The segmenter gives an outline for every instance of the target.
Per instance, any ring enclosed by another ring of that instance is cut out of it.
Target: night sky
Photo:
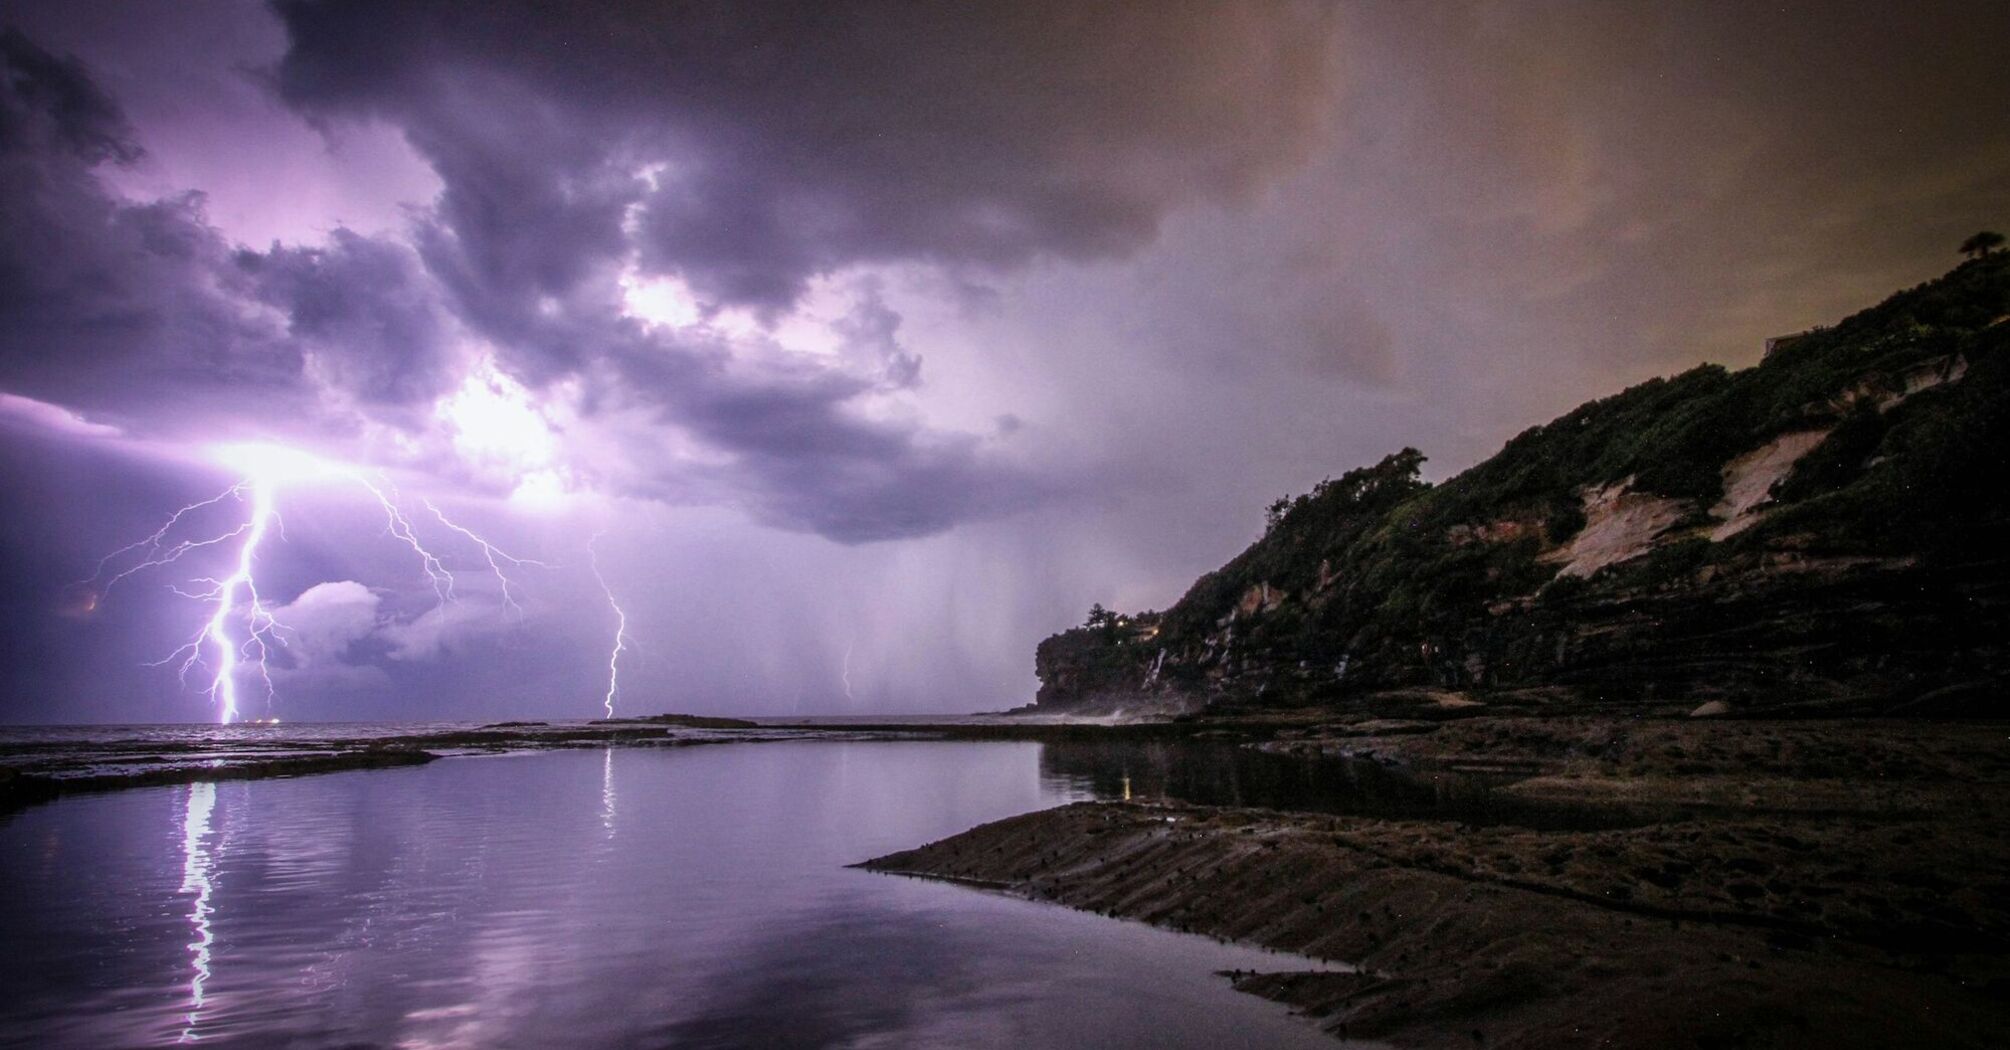
[[[1033,645],[1090,606],[1162,607],[1256,536],[1268,501],[1411,444],[1443,479],[1576,403],[1703,362],[1753,363],[1764,338],[1827,322],[1951,267],[1963,236],[2010,220],[2010,4],[895,4],[298,2],[50,3],[0,3],[0,721],[201,721],[215,717],[198,669],[184,686],[166,658],[201,629],[210,608],[174,592],[228,571],[234,540],[103,587],[98,560],[238,481],[247,444],[335,467],[282,471],[278,531],[258,549],[257,583],[285,637],[245,714],[300,719],[598,716],[616,621],[587,553],[628,617],[621,709],[780,714],[998,709],[1031,699]],[[420,539],[455,575],[446,603],[358,477],[394,493]],[[426,504],[517,557],[506,597],[476,545]],[[245,510],[233,499],[190,516],[186,538],[226,532]]]

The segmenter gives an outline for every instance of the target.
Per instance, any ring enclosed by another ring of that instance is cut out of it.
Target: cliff
[[[1937,714],[1987,713],[2010,670],[2010,556],[2002,549],[2010,514],[2001,479],[2010,442],[2010,255],[1984,256],[1832,326],[1773,342],[1761,364],[1735,372],[1711,365],[1634,387],[1516,436],[1494,457],[1435,487],[1419,479],[1424,456],[1410,448],[1271,506],[1266,534],[1162,613],[1110,616],[1044,640],[1037,653],[1040,710],[1152,702],[1228,708],[1341,704],[1394,690],[1453,690],[1479,702],[1682,710],[1716,699],[1735,708]]]

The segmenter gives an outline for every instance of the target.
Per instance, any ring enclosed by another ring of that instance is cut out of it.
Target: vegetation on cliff
[[[1038,653],[1042,705],[1165,693],[1244,703],[1327,702],[1366,690],[1419,686],[1558,694],[1623,703],[1713,695],[1755,702],[1878,705],[1959,702],[2004,673],[2005,560],[1990,541],[2010,519],[2000,475],[2010,439],[2010,255],[1986,251],[1948,274],[1828,327],[1773,341],[1761,364],[1734,372],[1711,364],[1633,387],[1518,435],[1492,458],[1435,487],[1420,479],[1424,456],[1410,448],[1270,506],[1265,535],[1161,614],[1115,617],[1047,639]]]

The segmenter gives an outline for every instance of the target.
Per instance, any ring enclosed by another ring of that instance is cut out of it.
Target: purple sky
[[[2010,190],[2010,79],[2000,74],[2010,8],[1999,4],[1101,4],[811,4],[95,3],[0,4],[0,605],[0,718],[18,721],[201,721],[210,701],[155,662],[198,632],[210,610],[168,589],[229,571],[230,543],[118,582],[81,587],[101,558],[238,480],[219,445],[285,446],[340,466],[275,478],[284,533],[259,548],[257,582],[283,628],[270,712],[288,719],[597,715],[615,619],[587,564],[589,538],[630,623],[621,708],[761,713],[976,710],[1029,700],[1033,644],[1089,606],[1162,607],[1255,536],[1265,502],[1410,444],[1442,479],[1579,401],[1705,361],[1750,364],[1765,337],[1827,321],[1949,267],[1962,236],[2003,221]],[[443,604],[358,477],[389,487],[456,580],[457,601]],[[476,546],[425,512],[426,500],[519,557],[510,609]],[[232,528],[235,502],[188,521],[188,538]]]

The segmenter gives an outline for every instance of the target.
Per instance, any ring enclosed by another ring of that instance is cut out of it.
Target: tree
[[[1266,531],[1276,528],[1293,507],[1293,499],[1289,496],[1284,496],[1275,501],[1266,508]]]
[[[1117,624],[1118,616],[1113,612],[1104,608],[1100,603],[1095,603],[1089,612],[1085,626],[1091,629],[1099,629],[1108,634]]]
[[[2006,242],[2004,235],[1994,231],[1985,230],[1972,235],[1960,245],[1959,251],[1973,258],[1987,257]]]

